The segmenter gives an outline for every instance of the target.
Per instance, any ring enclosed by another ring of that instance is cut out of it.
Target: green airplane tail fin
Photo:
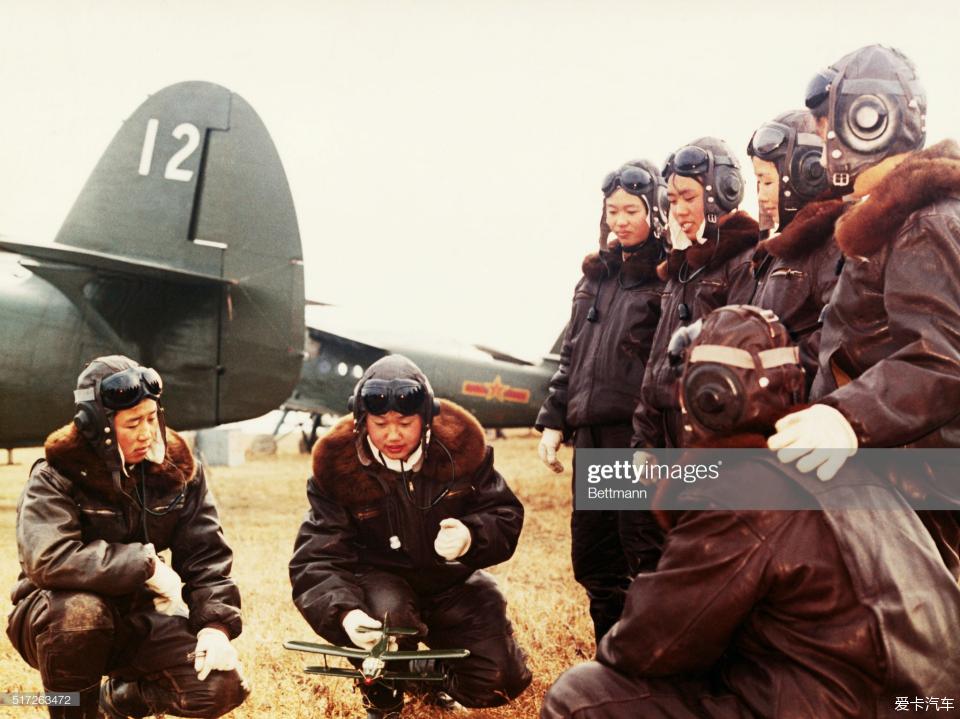
[[[302,248],[292,197],[278,153],[262,121],[243,98],[216,84],[185,81],[150,96],[122,126],[93,171],[56,237],[56,244],[84,254],[96,273],[82,292],[90,310],[102,316],[106,345],[118,345],[161,372],[169,389],[168,410],[174,424],[184,429],[255,417],[279,406],[290,394],[299,375],[304,337]]]

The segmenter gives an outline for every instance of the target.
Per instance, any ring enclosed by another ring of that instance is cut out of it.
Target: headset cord
[[[142,461],[139,465],[140,471],[140,486],[137,495],[141,509],[141,520],[145,544],[150,542],[148,531],[147,514],[160,517],[170,513],[184,496],[186,489],[181,490],[177,496],[164,508],[158,511],[151,510],[147,507],[146,496],[145,467]]]

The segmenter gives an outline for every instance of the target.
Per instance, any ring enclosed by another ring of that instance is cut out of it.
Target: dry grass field
[[[209,480],[217,499],[226,536],[235,551],[234,575],[243,594],[244,632],[236,642],[248,677],[253,681],[253,694],[245,704],[230,715],[233,719],[326,717],[333,719],[363,716],[359,698],[348,681],[304,675],[301,670],[310,657],[282,649],[284,639],[313,639],[312,632],[291,603],[287,565],[294,539],[306,508],[305,483],[308,472],[308,459],[283,446],[276,457],[254,459],[237,468],[213,468]],[[535,455],[538,436],[521,432],[493,442],[497,466],[526,507],[526,520],[517,551],[512,561],[493,569],[509,601],[509,613],[534,675],[533,684],[515,703],[501,709],[473,711],[464,716],[515,719],[536,717],[544,692],[563,670],[594,655],[593,637],[584,592],[573,580],[569,558],[570,450],[562,454],[568,472],[557,477],[544,468]],[[31,464],[41,450],[16,450],[16,467],[0,466],[0,604],[4,616],[11,610],[7,593],[18,573],[14,528],[16,502]],[[2,636],[0,640],[0,691],[39,691],[39,674],[26,665]],[[451,716],[435,709],[409,705],[404,716],[431,719]],[[11,717],[41,716],[39,709],[7,709]]]

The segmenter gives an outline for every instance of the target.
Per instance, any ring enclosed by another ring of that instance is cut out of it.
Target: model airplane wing
[[[363,659],[369,656],[371,652],[358,649],[301,641],[287,641],[282,645],[287,649],[325,655],[357,659]]]
[[[466,658],[470,654],[469,650],[463,649],[452,649],[448,650],[422,650],[400,651],[389,651],[380,656],[385,661],[407,660],[414,659],[459,659]]]
[[[427,673],[397,672],[388,670],[382,673],[378,678],[386,680],[411,681],[442,681],[446,678],[441,672]],[[337,677],[363,680],[367,679],[360,671],[341,667],[313,666],[308,666],[304,668],[305,673]]]

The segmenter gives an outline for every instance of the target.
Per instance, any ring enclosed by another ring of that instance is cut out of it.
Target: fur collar
[[[756,245],[759,239],[759,224],[743,210],[723,216],[719,225],[719,235],[717,239],[709,240],[701,245],[693,245],[685,250],[670,252],[666,260],[657,267],[657,274],[665,281],[671,278],[676,278],[685,262],[690,270],[696,270],[707,265],[713,268],[717,268],[747,249]]]
[[[369,503],[385,495],[382,482],[395,481],[398,475],[377,463],[365,468],[361,465],[356,452],[353,416],[349,415],[340,420],[330,431],[315,443],[312,453],[313,481],[337,501],[348,506],[357,506]],[[461,406],[446,400],[440,400],[441,410],[431,423],[431,441],[422,467],[418,475],[447,482],[451,474],[449,457],[437,441],[448,449],[453,458],[455,476],[461,478],[471,475],[486,460],[487,450],[483,429],[477,420]]]
[[[651,236],[641,248],[624,261],[619,243],[615,242],[606,248],[586,256],[582,264],[582,272],[589,280],[600,281],[613,276],[619,271],[622,278],[630,284],[648,282],[657,280],[657,264],[661,258],[660,241]]]
[[[778,258],[793,260],[808,256],[828,242],[833,237],[834,225],[846,206],[839,198],[811,202],[801,209],[781,233],[759,243],[756,257],[761,259],[768,254]]]
[[[44,444],[46,460],[52,467],[72,481],[76,485],[99,495],[111,501],[118,499],[111,475],[92,447],[79,433],[75,425],[71,423],[50,434]],[[152,488],[162,489],[165,494],[179,492],[196,477],[197,467],[195,459],[189,447],[180,435],[168,428],[166,432],[167,449],[163,464],[144,462],[146,478]],[[124,484],[128,485],[133,481],[125,477]]]
[[[953,140],[945,140],[925,150],[912,153],[878,182],[869,194],[845,213],[836,224],[836,240],[845,255],[865,257],[875,253],[888,242],[892,240],[911,214],[946,197],[960,194],[960,147]]]

